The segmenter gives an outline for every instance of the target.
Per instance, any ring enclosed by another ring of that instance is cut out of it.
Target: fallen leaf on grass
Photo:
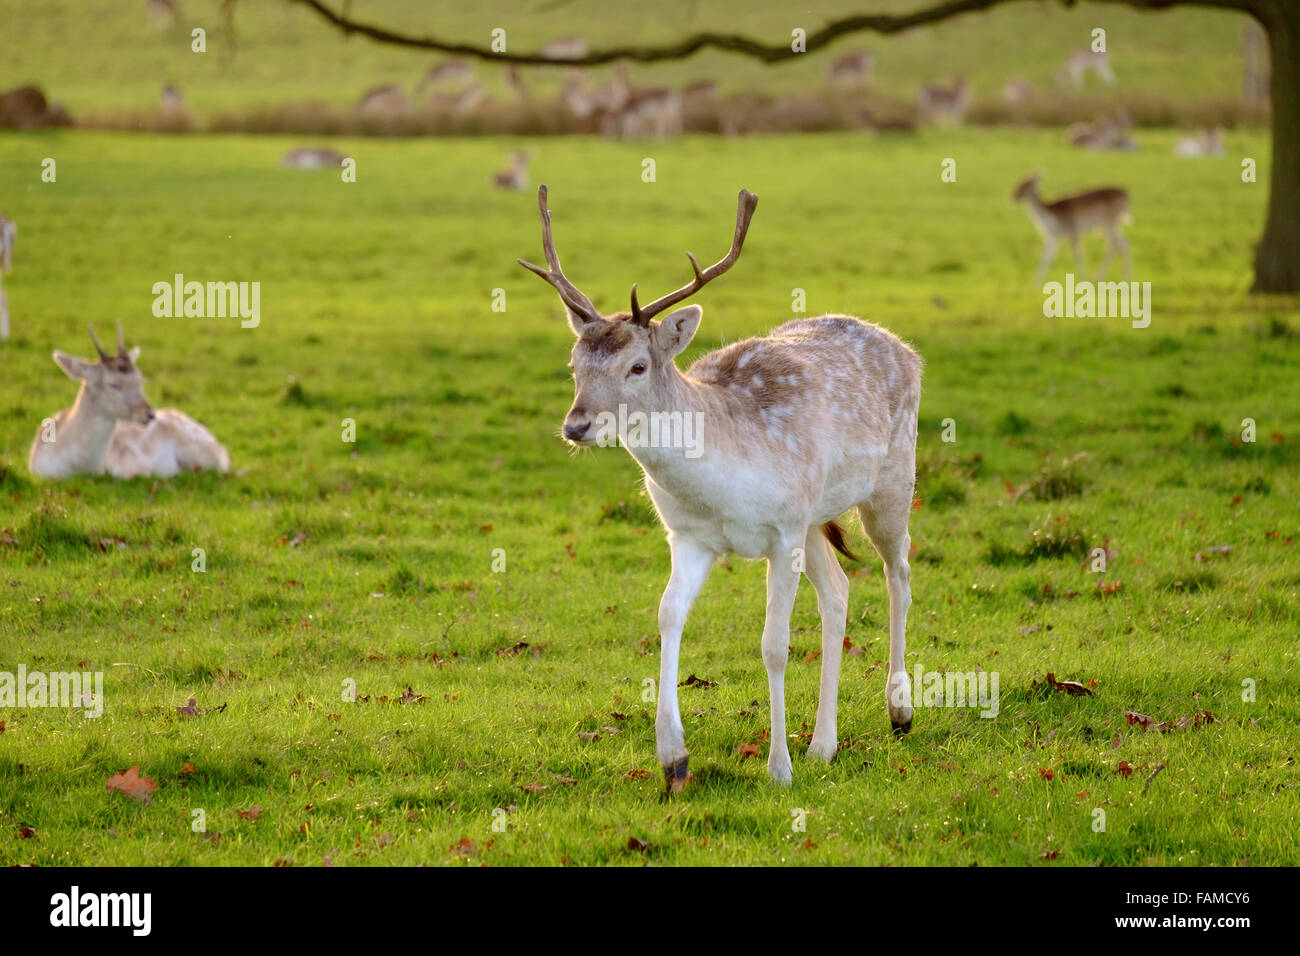
[[[1133,772],[1133,767],[1126,761],[1120,761],[1116,768],[1116,772],[1125,777],[1131,776]]]
[[[591,742],[599,739],[599,732],[578,732],[577,735],[579,739],[585,742]]]
[[[1062,692],[1074,695],[1092,696],[1092,691],[1080,683],[1073,681],[1057,681],[1052,672],[1047,672],[1045,676],[1047,682],[1055,691]]]
[[[716,687],[716,682],[700,678],[691,673],[686,680],[679,683],[678,687],[697,686],[708,688]]]
[[[521,786],[521,789],[527,792],[534,793],[539,793],[548,789],[548,786],[535,781],[529,784]]]
[[[36,833],[35,829],[29,826],[22,826],[19,831],[19,839],[31,839],[35,837]]]
[[[1061,850],[1051,850],[1039,855],[1039,858],[1045,860],[1053,860],[1058,858],[1061,854]]]
[[[158,786],[150,777],[141,777],[139,773],[139,766],[135,765],[124,772],[117,773],[106,782],[106,790],[111,792],[116,790],[134,799],[147,803],[152,802],[152,793],[157,790]]]
[[[1209,561],[1211,557],[1226,557],[1232,550],[1232,546],[1228,545],[1218,545],[1206,547],[1202,550],[1197,552],[1194,556],[1194,560],[1201,562]]]
[[[742,760],[751,757],[755,757],[759,755],[759,745],[750,743],[738,744],[734,751]]]
[[[415,693],[409,685],[398,701],[404,703],[422,702],[428,699],[426,696]]]
[[[238,810],[237,815],[241,818],[255,821],[258,820],[264,809],[261,805],[256,805],[247,810]]]
[[[454,856],[466,856],[474,854],[478,852],[478,844],[473,840],[467,837],[462,837],[456,844],[448,849]]]
[[[629,837],[626,850],[634,852],[645,852],[650,846],[650,842],[633,837]]]
[[[642,769],[635,769],[627,772],[623,777],[630,779],[640,779],[652,776],[650,771]]]
[[[579,782],[577,779],[567,775],[562,775],[557,778],[556,783],[560,785],[570,786],[575,785]]]
[[[815,849],[817,845],[812,841],[811,837],[807,837],[804,842],[800,845],[800,849],[807,850]]]
[[[182,777],[195,774],[197,773],[197,768],[192,764],[188,762],[185,762],[180,769],[177,774],[178,777]]]

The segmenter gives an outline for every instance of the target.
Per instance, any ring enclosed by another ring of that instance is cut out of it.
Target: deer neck
[[[707,458],[715,437],[710,435],[710,426],[717,426],[717,417],[710,412],[712,405],[707,387],[685,377],[670,360],[665,373],[650,402],[651,408],[628,411],[626,429],[620,424],[620,439],[632,456],[655,483],[670,490],[690,482],[690,476],[697,473],[701,462]]]
[[[83,381],[73,405],[55,437],[57,445],[67,449],[80,461],[89,466],[94,466],[103,462],[118,421],[107,415],[89,398],[87,386]]]
[[[1026,201],[1031,217],[1036,223],[1044,234],[1050,236],[1057,232],[1057,221],[1047,208],[1040,195],[1035,191],[1026,196]]]

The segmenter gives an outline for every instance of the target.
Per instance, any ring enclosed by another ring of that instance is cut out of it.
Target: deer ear
[[[141,346],[135,346],[130,349],[128,355],[132,364],[136,364],[141,353]]]
[[[653,335],[655,343],[670,357],[675,356],[685,349],[695,335],[702,317],[702,308],[698,305],[689,305],[666,315],[654,328]]]
[[[68,377],[74,380],[86,380],[94,376],[97,365],[93,363],[89,363],[57,350],[53,354],[53,358]]]

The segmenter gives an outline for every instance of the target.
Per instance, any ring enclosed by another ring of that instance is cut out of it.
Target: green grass
[[[762,197],[743,260],[700,298],[705,322],[687,358],[789,319],[792,288],[805,289],[810,313],[845,310],[891,327],[925,356],[908,669],[999,672],[1002,710],[993,721],[959,709],[920,708],[910,737],[893,740],[883,706],[887,605],[878,559],[854,566],[841,709],[841,752],[829,768],[801,760],[815,710],[819,630],[812,588],[802,587],[794,615],[788,701],[796,782],[783,791],[765,775],[766,683],[760,659],[763,566],[734,559],[714,570],[687,626],[681,670],[717,683],[680,691],[695,782],[664,804],[643,680],[657,676],[656,611],[669,560],[629,457],[616,451],[571,456],[554,435],[570,402],[569,331],[550,289],[513,263],[541,252],[534,197],[490,191],[486,179],[512,141],[337,142],[358,160],[358,183],[275,169],[290,140],[56,134],[0,137],[0,199],[21,228],[8,292],[16,338],[0,349],[0,669],[104,671],[107,704],[100,720],[57,709],[0,710],[0,864],[562,863],[1295,864],[1300,461],[1300,320],[1295,301],[1248,299],[1250,247],[1261,229],[1266,187],[1240,182],[1238,158],[1255,156],[1267,182],[1267,140],[1229,134],[1225,161],[1175,162],[1171,134],[1144,133],[1133,156],[1071,153],[1054,133],[966,131],[892,143],[854,135],[638,144],[555,138],[537,152],[567,270],[606,310],[622,307],[633,280],[649,295],[683,282],[686,248],[707,259],[725,246],[739,186]],[[42,418],[71,403],[75,389],[48,357],[54,348],[85,354],[87,320],[107,336],[116,317],[140,346],[148,396],[203,420],[230,448],[237,472],[121,483],[98,477],[38,484],[26,473],[26,449]],[[1008,195],[1015,178],[1043,167],[1046,192],[1113,181],[1132,190],[1134,278],[1153,283],[1153,321],[1046,319],[1031,279],[1039,241]],[[195,279],[261,281],[262,325],[241,330],[237,320],[153,318],[151,285],[178,272]],[[136,764],[160,785],[150,806],[104,790],[112,774]],[[1219,722],[1161,734],[1126,725],[1126,710],[1173,722],[1207,709]],[[1042,692],[1044,672],[1094,685],[1091,698]],[[1087,572],[1079,552],[1106,542],[1115,553],[1104,576]],[[190,698],[225,711],[182,720],[175,709]],[[1232,442],[1246,416],[1259,423],[1256,444]],[[39,182],[41,158],[57,158],[58,183]],[[640,182],[644,155],[657,158],[658,182]],[[957,159],[958,182],[939,181],[942,158]],[[205,810],[208,837],[190,831],[193,810]],[[340,441],[342,419],[356,420],[357,443]],[[206,550],[206,574],[191,571],[192,548]],[[945,418],[956,420],[956,444],[939,440]],[[490,311],[495,288],[506,289],[508,311]],[[345,680],[369,701],[342,701]]]
[[[396,82],[409,92],[438,55],[350,39],[306,9],[278,0],[237,3],[233,40],[214,0],[177,0],[185,14],[179,25],[159,31],[146,14],[144,1],[78,0],[39,4],[0,0],[0,55],[14,81],[38,82],[73,113],[151,109],[165,83],[177,84],[198,116],[303,101],[349,106],[372,86]],[[1221,11],[1189,9],[1151,15],[1116,5],[1083,3],[1068,11],[1055,4],[1016,3],[888,38],[862,33],[773,68],[746,58],[708,50],[683,62],[631,66],[634,81],[679,86],[704,77],[717,80],[722,90],[788,91],[821,88],[831,59],[850,49],[869,48],[877,54],[877,87],[912,102],[918,86],[965,74],[976,97],[999,98],[1005,81],[1017,75],[1041,89],[1055,89],[1053,77],[1071,51],[1089,45],[1093,29],[1103,27],[1121,89],[1166,96],[1237,96],[1241,89],[1241,40],[1245,17]],[[351,8],[357,18],[401,31],[487,45],[493,28],[506,29],[508,49],[535,50],[557,36],[580,34],[593,45],[670,44],[688,31],[742,32],[770,43],[788,43],[795,27],[813,33],[829,21],[866,10],[903,12],[925,5],[922,0],[891,0],[867,3],[825,0],[800,4],[797,10],[777,0],[748,2],[738,22],[735,5],[676,0],[650,5],[638,13],[632,35],[624,8],[597,0],[485,4],[368,0]],[[556,95],[562,82],[560,70],[528,70],[527,79],[540,94]],[[498,68],[487,64],[479,70],[492,96],[513,98]],[[198,25],[207,30],[207,53],[191,53],[191,30]]]

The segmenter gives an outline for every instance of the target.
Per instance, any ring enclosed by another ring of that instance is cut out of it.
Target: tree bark
[[[1293,0],[1266,0],[1260,4],[1258,17],[1266,30],[1269,44],[1271,73],[1272,151],[1268,213],[1265,229],[1256,251],[1254,281],[1251,291],[1261,293],[1300,293],[1300,5]]]

